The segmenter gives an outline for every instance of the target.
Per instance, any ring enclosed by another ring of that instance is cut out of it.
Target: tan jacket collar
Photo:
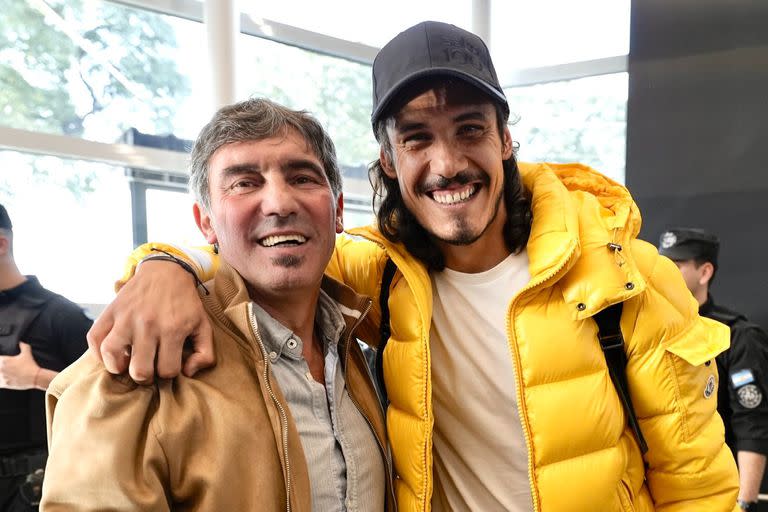
[[[214,315],[225,325],[236,333],[239,340],[248,340],[253,343],[251,326],[247,305],[251,301],[243,278],[226,262],[222,261],[221,265],[212,281],[207,284],[211,294],[206,303],[210,312]],[[346,340],[370,307],[370,298],[358,294],[350,288],[327,276],[323,276],[321,287],[328,296],[336,302],[344,318],[345,329],[341,340]]]

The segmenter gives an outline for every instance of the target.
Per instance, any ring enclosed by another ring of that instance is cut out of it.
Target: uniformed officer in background
[[[667,231],[660,236],[659,252],[674,261],[680,269],[688,287],[700,305],[700,314],[728,325],[731,330],[731,348],[716,357],[721,386],[718,395],[718,410],[724,420],[726,441],[733,451],[738,464],[740,475],[739,503],[744,510],[757,510],[757,499],[766,464],[768,452],[768,362],[768,336],[758,325],[749,322],[745,316],[716,304],[710,291],[718,266],[719,241],[716,236],[701,229],[678,228]]]
[[[87,348],[86,334],[92,323],[79,306],[60,296],[43,288],[35,277],[21,275],[14,260],[12,223],[5,208],[0,204],[0,512],[37,510],[47,451],[44,392],[55,375],[82,355]]]

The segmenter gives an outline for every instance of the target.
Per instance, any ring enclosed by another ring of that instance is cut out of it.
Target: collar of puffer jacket
[[[572,308],[574,318],[579,319],[591,316],[611,304],[623,301],[642,292],[647,287],[632,255],[632,242],[639,232],[641,223],[640,213],[626,188],[588,167],[580,164],[536,164],[520,163],[519,167],[524,186],[530,195],[533,215],[533,223],[527,247],[531,280],[528,287],[545,286],[560,282],[565,300]],[[431,303],[431,289],[429,277],[425,265],[410,256],[402,244],[395,244],[384,238],[374,225],[350,230],[349,234],[366,238],[383,247],[401,271],[421,300]]]

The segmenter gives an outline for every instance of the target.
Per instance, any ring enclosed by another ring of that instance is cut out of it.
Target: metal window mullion
[[[240,19],[240,31],[244,34],[254,36],[297,47],[318,53],[341,58],[370,66],[379,48],[364,44],[342,39],[274,21],[255,17],[251,13],[243,12]],[[203,23],[203,8],[201,3],[190,0],[107,0],[114,3],[177,17]]]
[[[628,55],[622,55],[585,61],[573,62],[550,66],[516,70],[500,78],[504,89],[554,82],[564,81],[603,75],[619,73],[628,71]]]

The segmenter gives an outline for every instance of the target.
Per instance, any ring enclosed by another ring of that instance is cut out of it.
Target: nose
[[[451,178],[468,167],[468,161],[462,149],[449,141],[441,141],[437,140],[429,150],[430,152],[429,161],[430,171],[435,174],[440,175],[447,178]]]
[[[286,217],[296,213],[298,205],[293,188],[283,180],[279,179],[277,180],[269,180],[265,185],[263,192],[261,203],[261,207],[263,215],[268,216],[273,215],[281,217]]]

